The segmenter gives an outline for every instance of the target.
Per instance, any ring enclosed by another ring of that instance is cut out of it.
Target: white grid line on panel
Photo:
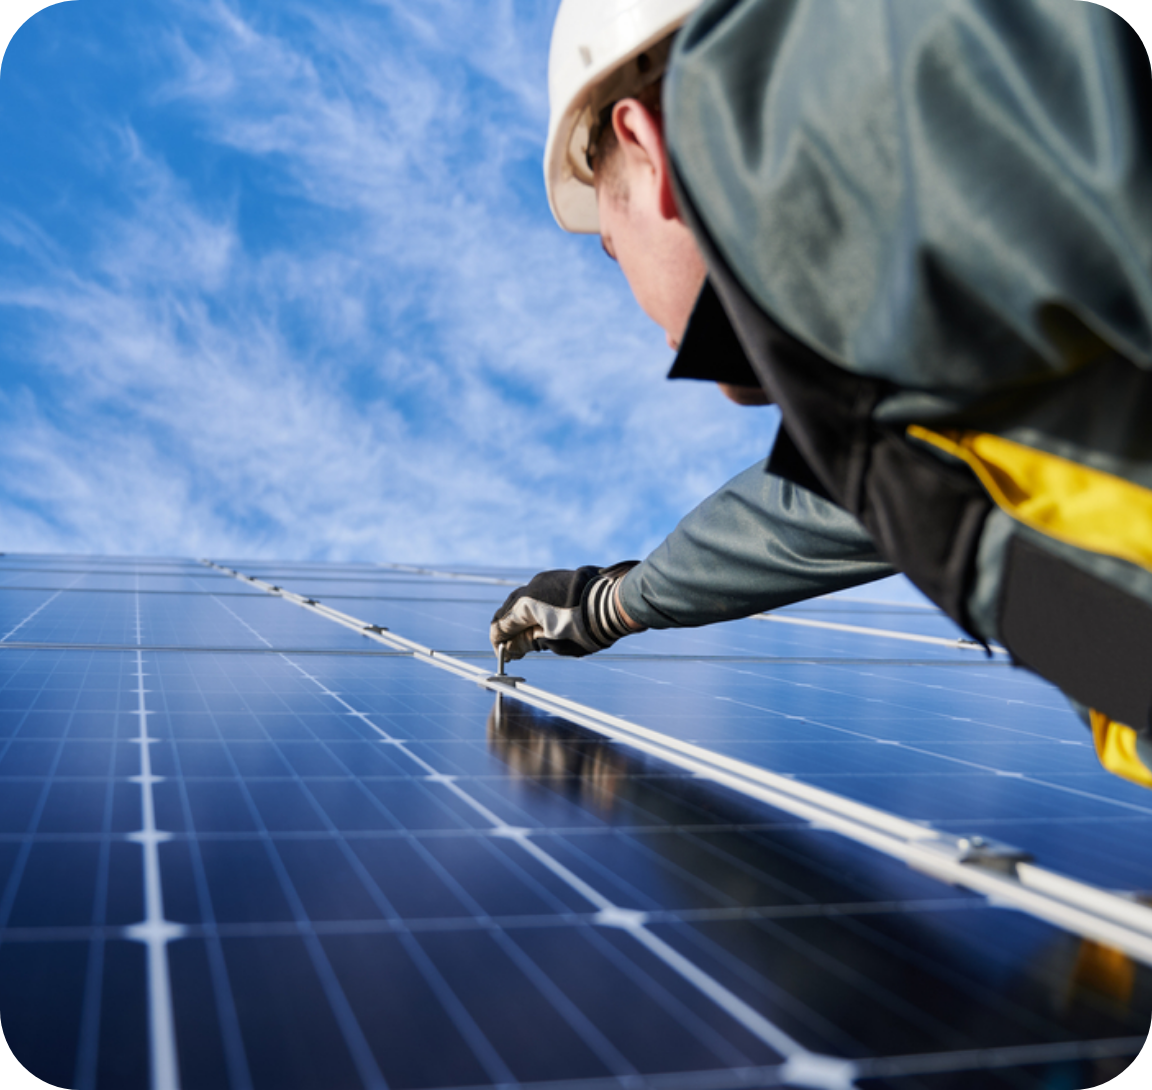
[[[620,907],[531,840],[529,831],[507,825],[499,816],[460,787],[454,778],[440,777],[434,767],[409,750],[403,741],[394,738],[297,665],[301,673],[317,684],[323,692],[403,752],[432,776],[437,776],[445,786],[491,825],[494,833],[511,840],[597,909],[597,924],[621,928],[757,1038],[785,1057],[786,1063],[795,1060],[819,1080],[808,1085],[834,1090],[851,1085],[852,1064],[834,1057],[825,1057],[810,1051],[649,930],[640,916]],[[569,1022],[609,1066],[625,1077],[636,1073],[600,1033],[557,991],[545,975],[536,970],[531,975]],[[526,970],[536,969],[513,943],[504,949]],[[266,639],[222,602],[218,603],[262,640]]]
[[[400,931],[402,945],[485,1070],[497,1085],[511,1085],[517,1082],[507,1065],[413,936],[405,931]],[[317,802],[303,780],[283,756],[278,746],[265,730],[265,735],[280,755],[286,767],[292,770],[292,778],[303,793],[369,894],[388,918],[399,920],[400,916],[350,847],[346,839]],[[360,717],[359,713],[298,664],[281,653],[280,658],[307,680],[316,685],[320,692],[338,701],[349,714]],[[219,599],[212,599],[267,646],[272,646],[266,638]],[[350,770],[346,770],[368,801],[383,814],[395,820]],[[431,866],[439,867],[414,837],[406,836],[407,840],[424,855]],[[333,760],[345,767],[318,736],[309,729],[314,740],[323,746]],[[278,872],[282,884],[293,885],[281,862]],[[300,905],[304,927],[314,935],[315,929]],[[267,850],[275,853],[275,847],[266,831],[264,835]],[[233,771],[238,781],[243,778],[233,764]],[[251,799],[245,790],[250,809],[256,811]],[[293,887],[293,899],[298,905],[299,899]],[[349,1007],[348,1015],[354,1019]],[[411,759],[420,761],[409,753]]]
[[[21,840],[21,846],[10,872],[3,894],[0,898],[0,934],[6,929],[23,879],[29,856],[36,841],[36,834],[50,793],[55,782],[56,772],[63,755],[68,733],[67,728],[57,743],[50,765],[42,777],[35,777],[36,781],[43,780],[43,786],[38,796]],[[14,735],[5,741],[0,751],[0,759],[7,753],[14,740]],[[51,675],[46,675],[37,695],[42,695],[47,687]]]
[[[370,1090],[386,1090],[387,1083],[325,951],[317,936],[297,891],[285,867],[263,818],[231,753],[225,744],[224,750],[250,816],[255,824],[280,888],[288,903],[309,957],[339,1028],[342,1037],[363,1084]],[[223,603],[213,597],[215,602],[266,645],[271,646],[266,639]]]
[[[638,1077],[638,1072],[520,948],[509,939],[504,929],[496,925],[491,934],[505,954],[530,978],[541,993],[608,1068],[624,1079]],[[404,741],[394,738],[371,721],[368,716],[354,709],[316,677],[285,657],[285,661],[316,686],[325,695],[341,704],[348,714],[361,720],[367,727],[400,750],[411,760],[491,823],[496,835],[504,835],[509,828],[504,822],[457,785],[452,777],[442,777],[433,767],[409,749]],[[416,837],[409,837],[412,847],[477,918],[484,917],[490,926],[495,923]],[[467,1038],[476,1050],[476,1034],[483,1041],[484,1049],[478,1056],[499,1083],[513,1083],[515,1079],[457,999],[455,1004],[468,1022]],[[554,872],[559,868],[564,872],[558,876],[598,908],[610,904],[594,890],[579,888],[580,880],[547,855],[545,865]],[[715,1051],[731,1051],[730,1047],[701,1025],[696,1035],[708,1038],[705,1043]],[[362,881],[387,905],[387,900],[359,866]],[[613,958],[625,973],[636,974],[636,967],[621,960],[618,955]],[[518,840],[520,847],[539,858],[539,848]],[[235,617],[260,638],[264,638],[234,613]],[[435,972],[425,956],[420,963]],[[451,990],[436,971],[441,987]],[[332,825],[332,831],[343,843],[344,839]],[[301,789],[308,792],[302,780],[296,777]],[[741,1056],[736,1059],[741,1066],[748,1061]],[[605,952],[615,956],[616,951],[609,946]],[[347,857],[355,861],[354,853],[346,850]]]
[[[159,830],[156,825],[153,786],[161,779],[152,774],[150,747],[154,741],[148,733],[144,663],[142,651],[137,650],[135,657],[137,685],[136,690],[139,733],[135,740],[140,750],[140,771],[137,779],[141,787],[142,828],[127,838],[140,844],[143,851],[145,917],[142,922],[124,929],[126,937],[144,943],[147,950],[147,973],[151,1080],[152,1090],[179,1090],[180,1078],[167,947],[169,942],[183,936],[182,926],[165,919],[159,857],[159,844],[170,838],[170,834]],[[142,641],[139,596],[135,600],[135,634],[138,643]]]
[[[810,1051],[673,948],[649,931],[641,917],[617,905],[532,841],[527,830],[510,826],[451,779],[444,779],[445,786],[490,823],[496,834],[506,837],[534,858],[597,909],[597,922],[603,926],[619,927],[756,1037],[785,1058],[786,1063],[797,1063],[816,1080],[808,1085],[834,1090],[853,1085],[854,1065],[835,1057],[825,1057]],[[579,1024],[572,1026],[588,1040],[589,1033],[600,1039],[596,1050],[619,1071],[623,1060],[600,1034],[580,1014]],[[364,717],[369,726],[400,748],[431,775],[437,775],[436,769]],[[362,715],[338,695],[313,678],[325,694],[337,701],[354,715]],[[571,1025],[579,1013],[566,1003],[565,1015]],[[221,606],[249,628],[228,606],[221,602]],[[630,1064],[620,1074],[634,1074]],[[555,1003],[562,997],[552,996]],[[251,629],[263,641],[263,636]]]
[[[39,606],[24,618],[4,635],[0,639],[0,643],[6,642],[8,639],[39,614],[44,609],[69,588],[62,588],[54,593]],[[73,584],[83,577],[79,575],[76,580],[73,580]]]
[[[92,923],[89,934],[84,936],[90,943],[82,1011],[81,1029],[77,1046],[76,1073],[73,1086],[77,1090],[87,1090],[96,1083],[105,957],[105,943],[109,933],[106,922],[110,867],[112,811],[116,783],[115,770],[118,742],[113,742],[110,748],[106,778],[104,810],[99,842],[99,857]]]
[[[199,928],[188,927],[190,933],[203,932],[212,990],[221,1037],[230,1090],[251,1090],[253,1085],[226,963],[221,942],[221,930],[216,920],[192,813],[178,747],[173,743],[172,753],[184,827],[188,832],[187,840],[192,876],[198,909],[202,922]]]

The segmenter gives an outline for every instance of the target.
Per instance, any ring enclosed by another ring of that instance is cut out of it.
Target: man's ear
[[[630,189],[637,180],[652,187],[660,215],[665,219],[681,219],[675,200],[661,118],[637,99],[631,98],[619,101],[613,109],[612,122],[619,146],[619,153],[624,156]]]

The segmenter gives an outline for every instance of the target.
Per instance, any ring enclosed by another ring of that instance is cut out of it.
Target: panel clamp
[[[1033,856],[1030,852],[996,840],[978,835],[955,837],[942,837],[917,841],[916,847],[944,857],[951,862],[973,866],[1013,875],[1018,864],[1032,861]]]
[[[505,674],[505,650],[506,644],[500,642],[497,646],[497,662],[498,666],[497,673],[486,678],[486,682],[508,685],[513,688],[517,683],[524,682],[526,678]]]

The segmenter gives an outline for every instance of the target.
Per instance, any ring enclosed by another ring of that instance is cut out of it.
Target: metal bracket
[[[974,866],[1010,874],[1014,872],[1017,864],[1031,861],[1033,857],[1030,852],[996,840],[977,835],[956,837],[940,837],[936,839],[919,841],[916,846],[946,857],[953,862]]]
[[[505,674],[505,644],[502,643],[497,646],[497,660],[498,668],[496,674],[488,676],[487,681],[493,683],[506,684],[513,687],[518,683],[525,681],[526,678]]]

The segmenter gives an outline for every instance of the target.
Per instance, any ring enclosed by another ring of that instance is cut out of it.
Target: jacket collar
[[[704,284],[693,310],[672,367],[666,376],[670,379],[694,379],[747,387],[758,387],[760,383],[708,278]]]

